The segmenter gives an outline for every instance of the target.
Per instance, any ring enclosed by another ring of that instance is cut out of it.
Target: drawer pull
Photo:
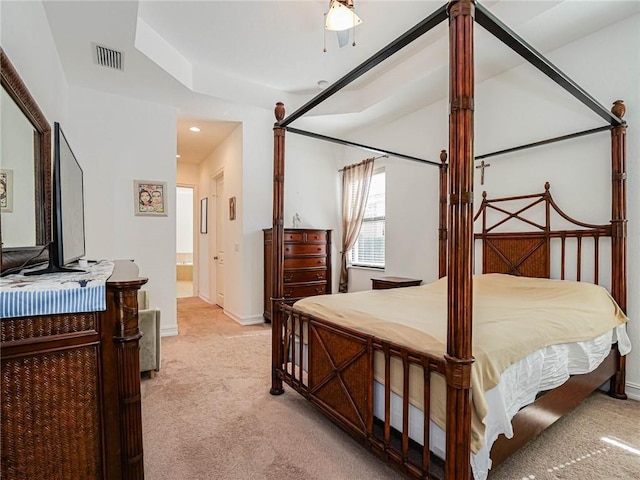
[[[320,294],[323,293],[324,293],[324,289],[322,288],[318,288],[320,287],[316,288],[316,293]]]
[[[316,276],[317,279],[323,279],[324,275],[320,273],[317,273]]]
[[[293,275],[290,275],[292,276],[284,277],[284,281],[288,282],[292,280],[293,279]]]
[[[286,298],[287,298],[291,297],[292,293],[293,292],[285,292],[283,296]]]

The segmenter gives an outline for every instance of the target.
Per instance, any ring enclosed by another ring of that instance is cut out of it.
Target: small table
[[[376,290],[406,287],[413,286],[417,286],[422,283],[422,279],[415,279],[402,277],[392,276],[382,277],[372,278],[372,289]]]

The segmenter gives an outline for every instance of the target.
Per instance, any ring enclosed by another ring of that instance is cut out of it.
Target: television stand
[[[55,263],[50,261],[47,267],[42,269],[25,272],[24,271],[23,275],[28,276],[41,275],[45,274],[64,273],[68,273],[85,272],[85,270],[77,269],[70,268],[56,265]]]

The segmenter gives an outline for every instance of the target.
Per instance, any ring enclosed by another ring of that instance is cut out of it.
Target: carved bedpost
[[[272,321],[272,385],[270,391],[271,395],[279,395],[283,393],[282,379],[278,373],[278,369],[282,368],[283,361],[282,342],[282,313],[280,309],[280,304],[283,299],[283,269],[284,247],[283,243],[284,227],[284,168],[285,146],[285,128],[279,126],[277,122],[274,126],[274,162],[273,195],[272,258],[272,294],[271,299]],[[276,122],[282,121],[285,115],[284,103],[278,102],[275,107]]]
[[[471,479],[470,458],[470,425],[471,421],[470,384],[471,366],[473,362],[472,351],[472,301],[473,239],[474,121],[474,44],[473,40],[475,5],[475,0],[450,0],[448,7],[449,20],[450,82],[449,182],[449,220],[448,243],[450,253],[448,260],[448,324],[446,361],[447,393],[446,450],[445,480],[467,480]]]
[[[448,190],[447,173],[447,152],[442,149],[440,156],[441,164],[439,168],[440,172],[439,195],[439,227],[438,231],[439,245],[439,278],[446,276],[447,272],[447,196]]]
[[[617,302],[622,310],[626,312],[627,304],[627,273],[626,269],[627,233],[626,202],[626,123],[622,124],[611,129],[612,141],[612,214],[611,220],[612,226],[612,268],[611,291],[613,297]],[[625,373],[626,357],[619,356],[618,372],[611,380],[610,389],[610,395],[616,398],[626,399],[625,389],[626,377]],[[622,100],[616,100],[611,110],[613,114],[622,119],[625,113],[626,108]]]

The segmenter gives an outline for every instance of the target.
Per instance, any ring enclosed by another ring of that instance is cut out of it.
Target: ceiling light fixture
[[[352,45],[355,46],[355,27],[363,22],[355,12],[353,0],[330,0],[329,10],[325,15],[325,20],[324,51],[327,52],[326,43],[326,30],[336,31],[340,48],[344,47],[349,41],[349,36],[350,30],[353,30],[354,37]]]
[[[193,126],[189,128],[190,131],[195,132],[200,132],[200,128],[196,127],[197,126]]]
[[[176,154],[176,158],[180,158],[182,156],[180,154]]]

